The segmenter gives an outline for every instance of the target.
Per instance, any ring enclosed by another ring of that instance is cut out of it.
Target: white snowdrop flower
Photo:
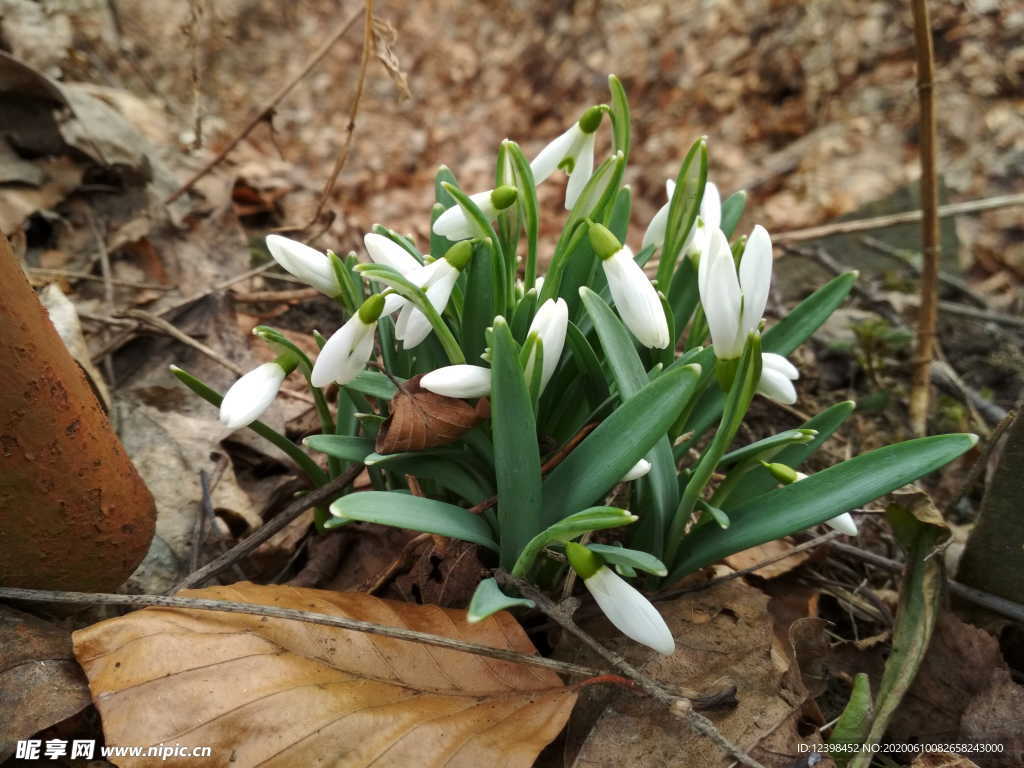
[[[762,369],[761,376],[757,385],[757,392],[777,402],[791,405],[797,401],[797,395],[793,382],[799,379],[799,370],[783,356],[775,353],[762,353]]]
[[[427,299],[438,313],[442,313],[447,305],[456,282],[462,270],[472,256],[473,247],[470,242],[464,240],[451,247],[443,258],[424,266],[417,276],[412,276],[408,278],[426,292]],[[429,320],[413,303],[407,301],[402,307],[395,325],[395,337],[402,341],[404,350],[414,348],[425,340],[432,330]]]
[[[477,227],[467,215],[460,205],[455,204],[443,212],[433,223],[433,232],[452,241],[459,241],[483,235],[486,233],[477,231]],[[483,216],[492,223],[500,211],[506,209],[515,202],[517,195],[515,187],[504,185],[496,189],[470,195],[470,199],[480,210]]]
[[[763,466],[783,485],[787,485],[807,479],[808,476],[804,473],[794,470],[787,465],[780,463],[774,463],[762,462]],[[826,521],[826,525],[835,530],[846,535],[854,536],[858,534],[858,526],[850,513],[846,512]]]
[[[705,186],[699,213],[689,233],[682,249],[682,253],[697,258],[707,250],[712,232],[721,227],[721,197],[716,185],[709,181]],[[663,247],[671,201],[675,188],[675,181],[666,180],[666,194],[668,201],[653,217],[644,235],[641,247],[645,248],[652,243],[659,249]]]
[[[527,338],[536,334],[541,342],[543,358],[541,376],[540,391],[544,390],[554,372],[561,357],[564,345],[568,322],[568,306],[563,298],[546,300],[537,311],[528,331]],[[527,381],[531,380],[533,357],[532,355],[525,371]]]
[[[221,422],[230,429],[237,429],[247,425],[258,419],[274,400],[288,372],[282,365],[275,361],[262,364],[245,374],[234,383],[225,394],[220,407],[219,417]]]
[[[698,271],[698,288],[717,358],[725,360],[735,359],[741,356],[748,335],[758,328],[767,303],[772,271],[772,247],[768,232],[758,224],[748,239],[737,273],[729,244],[721,230],[717,229],[712,232],[708,250],[700,259]]]
[[[601,107],[595,106],[586,110],[578,121],[562,134],[545,146],[531,163],[531,170],[537,185],[548,179],[557,168],[564,168],[569,174],[569,181],[566,189],[565,208],[570,211],[577,201],[580,193],[592,175],[594,166],[594,148],[596,132],[604,115]]]
[[[295,277],[328,296],[333,298],[341,294],[341,288],[328,257],[323,253],[300,242],[275,234],[266,236],[266,244],[271,255],[280,266]]]
[[[364,237],[364,244],[371,260],[375,263],[390,267],[394,269],[407,278],[413,279],[426,268],[403,248],[388,237],[374,233],[367,233]],[[390,315],[402,308],[408,300],[394,292],[385,293],[385,303],[382,315]]]
[[[630,482],[638,479],[648,474],[651,469],[651,463],[645,459],[640,459],[637,463],[633,465],[621,479],[620,482]]]
[[[566,554],[573,568],[583,580],[584,584],[601,610],[613,625],[626,636],[665,655],[672,655],[675,651],[674,638],[659,612],[646,597],[605,565],[599,556],[580,544],[569,541],[566,545]]]
[[[374,294],[364,302],[356,313],[337,331],[328,340],[317,357],[311,375],[311,383],[317,387],[325,387],[331,383],[345,384],[351,381],[364,369],[372,354],[374,345],[374,336],[378,320],[384,307],[384,297],[380,294]]]
[[[457,364],[439,368],[424,375],[420,381],[420,385],[425,389],[436,394],[456,398],[477,398],[489,395],[491,390],[491,372],[489,368],[466,364]]]
[[[626,326],[639,342],[649,348],[666,348],[670,343],[668,325],[661,299],[641,267],[635,262],[633,253],[628,246],[623,246],[608,229],[599,224],[591,224],[589,231],[592,246],[599,257],[618,313]]]

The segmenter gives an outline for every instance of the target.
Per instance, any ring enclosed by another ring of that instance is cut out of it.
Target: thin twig
[[[263,302],[278,303],[312,299],[319,295],[319,290],[312,288],[298,288],[289,290],[269,291],[260,291],[246,292],[234,291],[231,296],[235,302],[244,303],[259,303]]]
[[[1024,329],[1024,318],[1008,315],[990,310],[973,307],[958,303],[946,301],[938,301],[938,307],[941,312],[997,324],[1018,329]]]
[[[776,244],[789,243],[818,239],[838,234],[846,234],[867,231],[920,221],[922,217],[921,210],[915,210],[868,218],[843,221],[812,227],[781,232],[772,234],[772,239]],[[942,218],[971,213],[976,213],[1008,207],[1024,206],[1024,193],[978,199],[940,206],[937,214]]]
[[[99,228],[91,208],[86,207],[85,212],[86,217],[97,246],[104,288],[104,302],[108,311],[113,311],[115,306],[115,299],[110,260],[105,238]],[[108,382],[112,388],[116,383],[112,357],[109,354],[101,357]]]
[[[358,12],[336,27],[324,42],[308,60],[301,70],[280,88],[258,109],[239,133],[212,159],[198,171],[166,200],[165,204],[171,203],[191,188],[221,162],[248,136],[257,125],[270,119],[276,106],[310,71],[318,65],[340,38],[344,35],[360,16],[362,12]]]
[[[36,277],[44,279],[58,278],[72,280],[83,280],[108,283],[107,278],[101,275],[94,275],[89,273],[69,270],[37,267],[27,267],[26,270],[30,277]],[[174,290],[174,286],[169,286],[156,283],[126,281],[111,278],[108,282],[114,286],[148,290],[167,291]]]
[[[859,239],[867,247],[883,255],[888,256],[899,262],[901,266],[910,269],[918,278],[921,273],[921,254],[892,246],[888,242],[866,235]],[[968,298],[976,307],[985,308],[989,305],[985,298],[976,292],[961,278],[940,270],[938,277],[940,282]]]
[[[921,169],[920,192],[922,215],[922,266],[920,284],[920,302],[916,332],[917,340],[909,402],[911,430],[920,437],[927,433],[927,420],[930,402],[930,371],[935,352],[935,340],[937,324],[938,278],[940,251],[941,246],[938,214],[939,198],[937,175],[937,128],[934,92],[934,53],[927,0],[912,0],[917,59],[917,84],[920,114],[920,159]]]
[[[625,660],[622,656],[607,648],[578,626],[572,618],[542,592],[526,581],[512,576],[505,571],[498,571],[495,576],[501,585],[516,589],[525,597],[534,601],[540,610],[630,679],[634,680],[642,690],[664,706],[675,716],[685,720],[691,729],[710,740],[734,759],[751,768],[764,768],[740,747],[730,741],[705,717],[694,710],[694,695],[690,693],[679,695],[666,690],[660,683]]]
[[[950,592],[970,602],[1018,622],[1024,623],[1024,605],[1006,599],[974,588],[952,580],[946,580]],[[837,551],[854,556],[864,561],[893,572],[903,571],[904,564],[848,544],[837,542],[832,545]]]
[[[363,464],[356,464],[341,475],[295,500],[273,518],[229,550],[206,565],[190,574],[168,592],[200,585],[223,571],[249,554],[299,516],[309,508],[326,504],[338,497],[356,478],[363,470]]]
[[[562,674],[595,677],[607,675],[608,670],[600,670],[536,655],[532,655],[459,640],[439,635],[320,613],[262,605],[229,601],[156,595],[135,595],[54,591],[11,588],[0,588],[0,599],[41,602],[97,605],[121,605],[135,608],[154,607],[246,614],[322,625],[428,645],[551,670]]]
[[[351,105],[344,140],[331,172],[323,189],[314,212],[308,223],[300,229],[308,229],[318,222],[338,178],[346,163],[352,144],[358,111],[364,88],[371,52],[374,46],[373,9],[373,0],[365,0],[364,13],[364,29],[360,67],[355,91]]]

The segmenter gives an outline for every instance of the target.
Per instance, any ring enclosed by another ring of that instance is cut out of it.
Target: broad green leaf
[[[540,460],[534,411],[526,381],[519,363],[517,350],[506,321],[500,316],[494,319],[493,330],[491,412],[495,473],[497,484],[499,529],[501,533],[501,565],[509,570],[528,541],[541,530],[541,483]]]
[[[608,563],[618,566],[625,566],[637,570],[641,570],[663,578],[667,573],[667,568],[659,559],[646,552],[616,546],[588,543],[587,548],[598,554]]]
[[[842,747],[829,753],[836,765],[842,768],[852,760],[856,751],[855,745],[860,745],[866,742],[874,713],[871,692],[870,680],[867,674],[862,672],[855,676],[850,698],[831,734],[828,743]]]
[[[479,622],[500,611],[515,607],[535,607],[534,602],[528,599],[511,597],[504,593],[494,578],[489,578],[480,582],[473,595],[467,610],[467,622],[472,623]]]
[[[692,145],[683,162],[676,180],[676,186],[670,203],[664,243],[657,273],[658,285],[669,286],[671,276],[675,270],[676,263],[688,234],[694,223],[699,212],[708,173],[708,158],[706,137],[701,137]]]
[[[277,432],[264,423],[257,420],[246,427],[276,446],[290,458],[316,487],[327,482],[329,476],[309,456],[285,436]],[[223,399],[223,396],[189,373],[177,366],[171,365],[170,369],[173,375],[187,387],[212,405],[219,408]]]
[[[395,385],[388,376],[381,372],[367,369],[362,371],[352,380],[343,386],[346,388],[382,400],[391,400],[397,392]]]
[[[667,434],[657,439],[646,457],[651,464],[651,471],[636,483],[637,509],[641,516],[641,522],[634,534],[634,541],[638,546],[659,556],[663,553],[665,532],[671,515],[679,501],[675,461]],[[592,291],[583,287],[579,294],[596,331],[621,398],[625,401],[639,393],[649,379],[638,354],[632,337],[610,307]]]
[[[762,337],[762,348],[764,352],[773,352],[787,356],[815,332],[845,299],[849,293],[857,277],[858,272],[848,272],[833,279],[805,299],[791,311],[777,324],[766,331]],[[696,442],[718,417],[721,412],[722,402],[721,393],[713,388],[704,393],[694,411],[694,416],[685,431],[692,431],[693,435],[682,450],[687,449]]]
[[[739,190],[728,197],[722,204],[722,215],[720,228],[728,239],[732,237],[739,222],[742,217],[746,204],[748,196],[746,190]]]
[[[734,553],[805,529],[866,504],[943,466],[971,448],[977,441],[976,436],[968,434],[951,434],[921,438],[877,449],[816,473],[803,480],[751,499],[729,512],[733,524],[725,531],[704,527],[687,537],[681,555],[670,576],[670,582]]]
[[[712,474],[734,438],[753,398],[762,367],[760,336],[755,332],[751,332],[745,345],[743,355],[734,371],[730,390],[726,398],[721,420],[712,440],[694,469],[681,496],[680,502],[670,522],[665,548],[666,558],[670,565],[675,562],[685,527]],[[720,368],[729,365],[731,361],[716,361],[716,375],[720,375]]]
[[[607,381],[595,352],[587,339],[575,324],[568,322],[566,339],[572,352],[572,361],[570,365],[574,366],[585,382],[585,393],[591,408],[595,409],[610,396]]]
[[[331,514],[344,521],[357,520],[430,533],[468,541],[496,551],[498,547],[493,537],[493,532],[483,519],[462,508],[432,499],[394,492],[364,491],[345,495],[330,505]],[[329,521],[325,527],[330,528],[344,523]]]
[[[573,514],[553,524],[535,536],[522,550],[512,570],[513,576],[526,577],[536,557],[544,547],[556,542],[564,543],[590,532],[631,524],[637,520],[636,516],[623,509],[605,506],[600,506],[587,509]]]
[[[674,342],[678,342],[689,322],[699,302],[699,295],[697,277],[697,271],[691,258],[683,258],[673,275],[667,293],[668,301],[675,323],[675,331]],[[665,288],[659,285],[662,290]]]
[[[549,525],[579,509],[585,508],[605,495],[639,459],[644,457],[665,433],[691,395],[700,372],[698,366],[685,366],[664,373],[622,404],[605,419],[546,478],[543,485],[544,521]]]
[[[398,476],[411,475],[423,480],[432,482],[456,494],[470,503],[475,505],[494,495],[494,489],[490,482],[483,478],[483,473],[475,469],[470,458],[463,451],[453,450],[452,451],[406,452],[383,455],[372,453],[367,456],[365,462],[368,468],[384,469]]]
[[[855,408],[853,401],[844,401],[834,405],[807,421],[800,429],[814,430],[818,433],[807,443],[790,445],[775,455],[772,460],[796,469],[823,444],[829,439]],[[774,489],[778,484],[774,477],[763,467],[757,466],[744,475],[732,490],[725,502],[725,508],[730,509]]]
[[[363,463],[368,455],[372,454],[374,450],[374,441],[368,438],[348,435],[335,435],[321,434],[308,436],[303,440],[303,444],[313,450],[347,461]]]
[[[478,364],[486,345],[484,335],[485,329],[491,325],[496,314],[495,308],[496,292],[500,290],[502,283],[494,274],[496,258],[491,244],[485,241],[474,245],[474,256],[467,267],[468,275],[466,295],[462,317],[461,341],[466,360],[473,364]]]
[[[524,268],[524,283],[527,289],[533,287],[537,274],[537,250],[539,227],[538,203],[536,193],[536,186],[531,168],[517,143],[507,140],[503,143],[508,145],[509,158],[511,162],[518,194],[516,208],[520,213],[523,227],[527,237],[527,253]]]

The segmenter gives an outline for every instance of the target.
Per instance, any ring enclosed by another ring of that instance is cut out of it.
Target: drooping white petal
[[[352,380],[366,365],[373,350],[374,333],[377,323],[365,324],[356,313],[343,326],[330,337],[318,355],[311,374],[311,383],[317,387],[325,387],[334,382],[345,384]]]
[[[580,194],[593,173],[595,134],[583,134],[583,139],[576,154],[573,169],[570,175],[566,191],[565,206],[566,210],[572,210],[576,203]]]
[[[708,292],[708,278],[710,274],[712,265],[719,259],[727,258],[731,259],[731,251],[725,235],[719,229],[710,234],[710,239],[707,250],[700,258],[698,266],[698,289],[703,302],[703,298]]]
[[[793,380],[799,379],[799,370],[785,357],[776,353],[767,352],[762,354],[762,368],[766,367],[774,370]]]
[[[541,391],[543,391],[554,372],[561,357],[564,345],[568,322],[568,306],[563,298],[546,300],[537,311],[531,323],[528,334],[536,331],[542,343],[543,361],[541,376]]]
[[[431,275],[426,288],[426,295],[431,304],[438,313],[444,312],[455,284],[459,276],[459,271],[453,267],[444,259],[440,259],[429,266],[438,265]],[[403,342],[403,349],[412,349],[424,341],[432,330],[429,320],[420,310],[411,304],[407,305],[408,313],[403,309],[396,327],[396,334]]]
[[[328,258],[325,254],[302,243],[276,234],[266,236],[266,244],[271,255],[279,265],[295,277],[331,297],[337,296],[341,291],[339,283]]]
[[[467,217],[460,205],[456,204],[444,211],[433,224],[433,232],[452,241],[457,241],[472,238],[478,234],[472,221]],[[488,221],[493,221],[497,214],[491,198],[492,189],[487,191],[470,195],[470,200],[476,204]]]
[[[795,388],[790,378],[777,370],[762,365],[762,371],[757,387],[758,392],[777,402],[789,405],[796,403],[797,395]]]
[[[618,312],[625,325],[641,344],[649,348],[665,348],[670,342],[667,322],[661,302],[654,287],[640,266],[636,264],[631,249],[625,246],[610,257],[602,260],[602,264],[612,297]]]
[[[374,233],[367,233],[364,237],[364,244],[371,260],[375,263],[391,267],[406,276],[421,268],[421,264],[402,247],[387,237]]]
[[[745,334],[756,329],[764,313],[769,293],[773,263],[771,241],[767,232],[762,226],[756,225],[747,241],[739,266],[739,280],[743,295],[743,305],[741,326]]]
[[[854,536],[858,534],[858,528],[855,521],[850,513],[844,513],[827,521],[826,524],[831,528],[844,534]]]
[[[675,651],[675,643],[671,632],[657,609],[638,591],[606,566],[602,566],[591,577],[584,580],[584,584],[591,593],[601,610],[613,625],[628,637],[665,655],[672,655]]]
[[[634,466],[629,469],[625,475],[621,478],[620,482],[629,482],[640,478],[648,474],[651,469],[651,463],[645,459],[640,459]]]
[[[457,398],[476,398],[489,395],[491,390],[491,372],[489,368],[465,364],[458,364],[440,368],[428,373],[421,378],[420,384],[423,388],[440,395]]]
[[[739,325],[741,300],[739,285],[735,269],[727,248],[724,256],[719,250],[715,256],[713,245],[707,259],[702,257],[701,268],[705,260],[709,261],[701,297],[716,356],[721,359],[733,359],[740,356],[745,342],[745,335],[741,334]]]
[[[399,310],[406,305],[407,299],[396,293],[390,293],[385,295],[385,303],[382,311],[382,315],[388,316]]]
[[[531,169],[535,183],[538,185],[549,178],[559,165],[572,150],[582,132],[577,121],[571,127],[544,147],[531,163]]]
[[[225,394],[220,407],[219,419],[230,429],[236,429],[249,424],[258,419],[274,400],[286,375],[285,370],[275,362],[269,362],[261,365],[250,371],[237,380]]]
[[[657,212],[649,224],[642,241],[642,248],[646,248],[653,243],[658,248],[663,248],[667,226],[668,216],[675,187],[675,182],[670,179],[666,181],[666,193],[668,200]]]

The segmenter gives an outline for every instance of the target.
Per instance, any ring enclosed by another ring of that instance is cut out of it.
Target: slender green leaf
[[[725,454],[718,463],[718,469],[723,470],[751,459],[757,460],[766,460],[770,457],[773,457],[784,448],[794,444],[805,445],[813,440],[817,434],[814,429],[800,428],[782,432],[754,442]]]
[[[513,576],[526,577],[536,557],[544,547],[557,542],[566,542],[593,531],[602,530],[629,524],[637,520],[636,516],[623,509],[606,506],[589,508],[573,514],[551,525],[531,539],[519,555],[512,570]]]
[[[626,92],[620,80],[613,74],[608,77],[609,87],[611,94],[611,110],[614,144],[615,149],[623,154],[624,159],[628,161],[631,145],[631,138],[630,111]]]
[[[540,461],[534,412],[527,384],[520,366],[516,346],[504,317],[496,317],[493,326],[491,415],[498,498],[498,516],[501,535],[501,567],[511,568],[520,551],[541,528],[541,484]]]
[[[511,162],[518,192],[516,208],[520,213],[522,223],[527,239],[527,253],[524,268],[524,283],[527,289],[533,287],[537,274],[537,255],[539,224],[538,202],[536,192],[536,185],[530,165],[518,144],[507,139],[504,143],[508,145],[508,157]]]
[[[839,768],[843,768],[853,759],[859,745],[866,743],[874,713],[871,692],[870,680],[867,674],[862,672],[855,676],[850,698],[831,734],[828,743],[840,747],[829,753],[833,760]]]
[[[575,324],[569,322],[567,328],[567,339],[572,355],[572,360],[569,365],[574,366],[585,382],[584,390],[591,409],[595,409],[610,396],[606,378],[594,350],[587,339]]]
[[[498,612],[515,607],[535,607],[534,602],[528,599],[511,597],[504,593],[494,578],[489,578],[480,582],[473,595],[467,610],[467,622],[474,623],[481,621]]]
[[[344,386],[348,389],[382,400],[391,400],[397,392],[395,385],[388,376],[378,371],[364,370]],[[396,379],[403,380],[396,376]]]
[[[588,543],[587,548],[598,554],[608,563],[618,566],[625,566],[637,570],[641,570],[663,578],[667,573],[667,568],[659,559],[646,552],[616,546]]]
[[[374,449],[373,440],[365,437],[358,437],[347,435],[332,435],[323,434],[307,436],[302,443],[313,450],[347,461],[364,463],[367,456],[373,453]]]
[[[494,274],[496,256],[490,243],[485,240],[474,245],[474,255],[467,268],[468,278],[465,303],[463,308],[461,341],[466,360],[477,365],[486,345],[484,334],[486,328],[491,325],[496,314],[495,310],[497,293],[501,288],[502,283]]]
[[[848,460],[789,485],[754,498],[730,511],[732,526],[726,531],[703,528],[688,536],[681,556],[672,571],[670,582],[733,553],[800,531],[866,504],[939,468],[968,450],[977,442],[976,436],[968,434],[951,434],[922,438],[884,447]]]
[[[330,505],[331,514],[343,520],[357,520],[441,535],[474,543],[498,551],[491,529],[483,519],[462,508],[432,499],[402,493],[371,491],[364,491],[343,496]],[[330,528],[339,524],[329,521],[325,527]]]

